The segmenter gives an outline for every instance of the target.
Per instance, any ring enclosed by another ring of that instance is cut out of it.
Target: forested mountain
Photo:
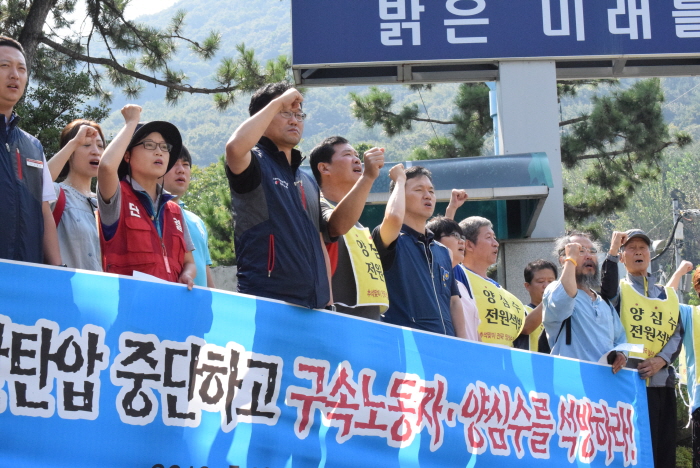
[[[163,26],[177,9],[188,11],[184,32],[189,38],[203,38],[210,29],[218,30],[222,35],[222,48],[211,62],[202,62],[186,49],[181,51],[173,68],[182,69],[197,85],[210,86],[219,58],[236,56],[235,45],[242,43],[254,50],[261,63],[282,54],[291,55],[290,0],[183,0],[155,15],[138,18],[143,22]],[[600,221],[606,239],[612,229],[627,229],[634,226],[648,230],[653,238],[666,238],[671,228],[671,193],[679,194],[683,208],[700,208],[700,195],[696,188],[700,182],[700,163],[697,159],[699,142],[682,150],[668,150],[658,182],[643,184],[631,198],[630,209]],[[306,153],[323,138],[335,134],[344,135],[352,141],[385,146],[389,160],[406,160],[415,146],[422,145],[431,137],[450,130],[443,127],[418,122],[409,133],[390,139],[379,128],[369,129],[351,116],[349,92],[366,92],[364,87],[306,88],[304,109],[309,115],[301,148]],[[172,121],[182,130],[185,142],[191,150],[197,164],[204,166],[217,161],[223,153],[225,143],[237,125],[246,118],[249,96],[243,94],[234,105],[224,112],[217,112],[210,96],[186,96],[174,108],[164,104],[164,89],[148,87],[136,101],[145,107],[143,119],[163,119]],[[662,82],[666,98],[663,108],[665,117],[674,130],[686,130],[696,142],[700,141],[700,78],[664,78]],[[457,84],[444,84],[420,93],[398,85],[385,87],[393,93],[397,107],[414,102],[433,119],[450,120]],[[606,87],[596,90],[585,90],[575,97],[562,100],[560,110],[562,121],[577,116],[590,107],[590,97],[595,93],[606,93]],[[116,133],[122,124],[119,108],[127,101],[122,97],[115,96],[112,115],[104,124],[107,135]],[[686,226],[687,258],[700,261],[696,243],[695,227],[689,222]],[[580,187],[583,168],[565,172],[565,182],[569,189]],[[485,145],[484,153],[492,151],[493,146],[490,140]],[[618,86],[629,87],[633,80],[622,80]]]
[[[172,64],[173,68],[182,70],[199,86],[213,86],[211,78],[220,58],[236,56],[235,45],[242,43],[254,51],[261,64],[282,54],[291,56],[290,0],[182,0],[158,14],[142,17],[137,20],[157,26],[164,25],[176,10],[183,9],[187,11],[184,33],[195,40],[204,37],[209,29],[219,31],[222,36],[222,47],[212,61],[204,62],[184,48],[178,56],[178,61]],[[223,152],[225,143],[238,124],[248,116],[247,108],[250,96],[240,96],[235,104],[222,113],[215,109],[211,96],[186,96],[174,107],[167,106],[164,101],[165,90],[149,85],[135,102],[144,106],[143,118],[149,120],[162,119],[172,121],[182,130],[185,143],[192,152],[196,163],[201,165],[215,162]],[[421,125],[410,135],[392,141],[382,137],[380,130],[368,129],[351,117],[348,93],[364,91],[361,87],[306,88],[305,112],[309,115],[301,148],[306,152],[328,135],[341,134],[354,141],[361,141],[386,147],[388,156],[395,160],[406,159],[411,149],[429,138],[434,129]],[[443,85],[424,95],[431,115],[437,118],[450,118],[453,94],[456,85]],[[129,100],[116,94],[112,104],[113,114],[103,125],[107,135],[116,134],[123,122],[118,110]],[[394,86],[398,104],[420,102],[420,95],[401,86]],[[436,127],[437,132],[445,131]]]

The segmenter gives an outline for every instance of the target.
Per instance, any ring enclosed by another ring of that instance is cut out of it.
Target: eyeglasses
[[[453,237],[459,241],[459,240],[463,241],[467,240],[465,236],[460,234],[457,232],[453,232],[451,233],[446,235],[445,237],[446,237],[450,236]]]
[[[598,249],[597,249],[593,247],[591,248],[581,248],[580,252],[585,254],[589,254],[594,255],[598,253]],[[564,256],[565,254],[565,249],[562,249],[560,252],[560,256]]]
[[[170,152],[173,146],[168,143],[162,142],[164,143],[157,143],[151,140],[146,140],[134,145],[135,146],[143,145],[146,150],[154,150],[158,147],[164,152]]]
[[[302,112],[298,113],[287,111],[282,111],[278,113],[281,115],[286,119],[289,119],[293,117],[298,121],[304,121],[306,118],[307,116],[308,115]]]

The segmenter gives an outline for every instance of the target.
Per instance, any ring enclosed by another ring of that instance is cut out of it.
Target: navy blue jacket
[[[6,129],[4,124],[0,124],[0,258],[38,263],[43,263],[43,238],[44,226],[42,208],[43,170],[40,166],[43,160],[43,148],[37,139],[22,130],[17,125],[20,118],[13,113],[9,129]]]
[[[260,179],[251,190],[244,193],[238,193],[232,180],[236,178],[227,168],[234,214],[234,239],[237,262],[238,292],[281,300],[310,308],[322,308],[330,301],[330,291],[318,225],[320,218],[320,192],[314,180],[299,169],[302,159],[301,154],[294,149],[291,166],[283,152],[279,151],[269,139],[263,138],[251,152],[255,160],[251,163]],[[307,205],[315,208],[306,210]],[[315,216],[316,224],[310,217]]]
[[[446,247],[436,242],[428,229],[422,235],[404,224],[398,238],[392,246],[382,246],[378,228],[372,233],[382,261],[389,297],[389,308],[382,317],[382,321],[393,324],[446,335],[455,336],[450,311],[450,303],[452,295],[457,295],[449,252]]]

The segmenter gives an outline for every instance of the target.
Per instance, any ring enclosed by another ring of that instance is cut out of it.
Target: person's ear
[[[127,164],[130,163],[131,155],[130,151],[126,151],[123,159]]]
[[[322,162],[317,165],[317,168],[320,174],[325,175],[323,174],[328,175],[330,172],[330,164],[328,163]]]

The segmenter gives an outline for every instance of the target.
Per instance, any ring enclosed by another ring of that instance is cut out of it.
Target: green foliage
[[[189,189],[183,200],[191,211],[200,216],[206,225],[209,235],[209,245],[210,253],[214,266],[222,266],[235,265],[236,261],[233,240],[233,221],[231,207],[231,198],[225,173],[225,161],[223,155],[218,162],[201,169],[195,166],[192,168],[191,183]]]
[[[48,86],[41,83],[36,87],[27,90],[24,100],[14,108],[21,119],[21,126],[24,130],[38,138],[44,147],[45,154],[49,158],[58,151],[60,134],[65,125],[76,119],[81,118],[100,122],[109,115],[108,109],[103,105],[93,106],[85,104],[90,97],[91,91],[90,79],[85,73],[63,72],[59,70],[53,73],[54,85]]]
[[[676,468],[692,468],[692,461],[693,461],[691,448],[686,447],[682,446],[677,446],[676,451]]]
[[[201,42],[184,36],[187,13],[183,10],[177,10],[158,27],[154,22],[144,23],[126,19],[124,11],[131,2],[123,0],[86,0],[84,17],[75,17],[75,0],[35,0],[31,2],[13,0],[0,3],[0,29],[23,43],[28,67],[34,79],[48,86],[54,83],[47,79],[47,65],[41,56],[52,56],[66,65],[71,70],[78,65],[91,78],[91,92],[105,103],[111,103],[113,98],[111,86],[117,88],[129,99],[134,99],[144,91],[146,82],[164,87],[166,100],[170,105],[179,101],[185,93],[213,94],[217,109],[222,110],[233,103],[236,93],[254,91],[262,84],[290,77],[291,62],[283,56],[262,64],[251,49],[246,49],[243,43],[237,45],[237,58],[225,57],[213,77],[215,85],[210,87],[200,87],[183,71],[174,68],[174,59],[183,46],[196,57],[198,62],[210,60],[222,49],[222,33],[216,30],[203,31]]]
[[[358,119],[363,121],[367,127],[372,127],[376,125],[381,124],[387,135],[391,137],[412,129],[413,122],[418,116],[418,106],[414,104],[405,106],[397,113],[390,111],[393,104],[393,97],[390,92],[383,91],[376,87],[371,87],[368,94],[363,96],[353,92],[349,93],[353,103],[353,116]]]
[[[485,135],[493,130],[493,126],[489,107],[489,89],[484,83],[467,83],[459,85],[455,102],[457,109],[451,120],[447,121],[419,117],[419,106],[415,104],[407,104],[397,111],[392,111],[394,100],[392,94],[372,86],[367,94],[350,93],[350,98],[353,102],[353,116],[363,122],[366,127],[381,125],[387,136],[392,137],[412,130],[414,122],[426,122],[433,124],[454,126],[446,136],[437,135],[426,142],[424,146],[414,148],[411,158],[417,160],[465,157],[479,155],[484,145]],[[424,89],[421,85],[409,85],[409,89],[417,91]],[[426,86],[427,90],[433,89]]]
[[[640,185],[659,177],[664,150],[671,146],[684,147],[693,142],[688,132],[677,132],[671,137],[662,111],[663,95],[659,78],[634,82],[629,88],[592,96],[592,109],[561,123],[563,130],[561,142],[562,163],[569,170],[580,167],[586,168],[583,172],[577,172],[579,178],[565,190],[565,216],[570,225],[600,233],[604,228],[597,218],[625,209],[629,198]],[[448,134],[436,135],[419,147],[414,148],[411,158],[420,160],[480,155],[484,148],[486,136],[493,131],[489,105],[489,90],[485,84],[466,83],[459,86],[454,102],[456,108],[450,121],[422,118],[417,104],[407,104],[396,111],[392,94],[372,86],[367,94],[349,93],[353,104],[353,115],[368,127],[381,126],[388,137],[392,137],[412,130],[414,123],[422,121],[450,127]],[[613,80],[586,80],[578,82],[558,82],[559,98],[576,98],[581,90],[600,89],[618,84]]]
[[[597,219],[605,239],[609,239],[613,230],[623,231],[634,227],[644,229],[652,240],[667,240],[673,226],[672,209],[672,196],[678,197],[681,209],[700,208],[700,194],[695,189],[700,183],[700,160],[696,157],[700,148],[700,143],[694,143],[682,149],[676,147],[668,148],[666,157],[660,162],[658,178],[641,184],[627,199],[627,208]],[[700,220],[690,219],[684,221],[684,239],[681,251],[682,259],[690,261],[696,265],[700,264]],[[663,273],[667,279],[675,269],[673,247],[658,260],[656,273]],[[573,185],[582,175],[586,168],[578,168],[565,174],[565,184]],[[696,127],[694,131],[696,138],[700,131]],[[694,295],[689,294],[691,300]]]
[[[666,148],[672,145],[685,146],[692,140],[688,134],[680,133],[671,139],[661,109],[664,98],[659,79],[649,79],[634,83],[629,89],[617,90],[606,96],[593,96],[593,108],[590,114],[583,116],[584,120],[573,124],[571,129],[562,136],[561,143],[562,162],[566,168],[570,169],[590,159],[583,177],[584,184],[580,184],[575,191],[568,192],[565,197],[565,216],[571,224],[579,226],[592,216],[601,216],[624,209],[631,194],[646,181],[654,180],[660,175],[660,164]]]

